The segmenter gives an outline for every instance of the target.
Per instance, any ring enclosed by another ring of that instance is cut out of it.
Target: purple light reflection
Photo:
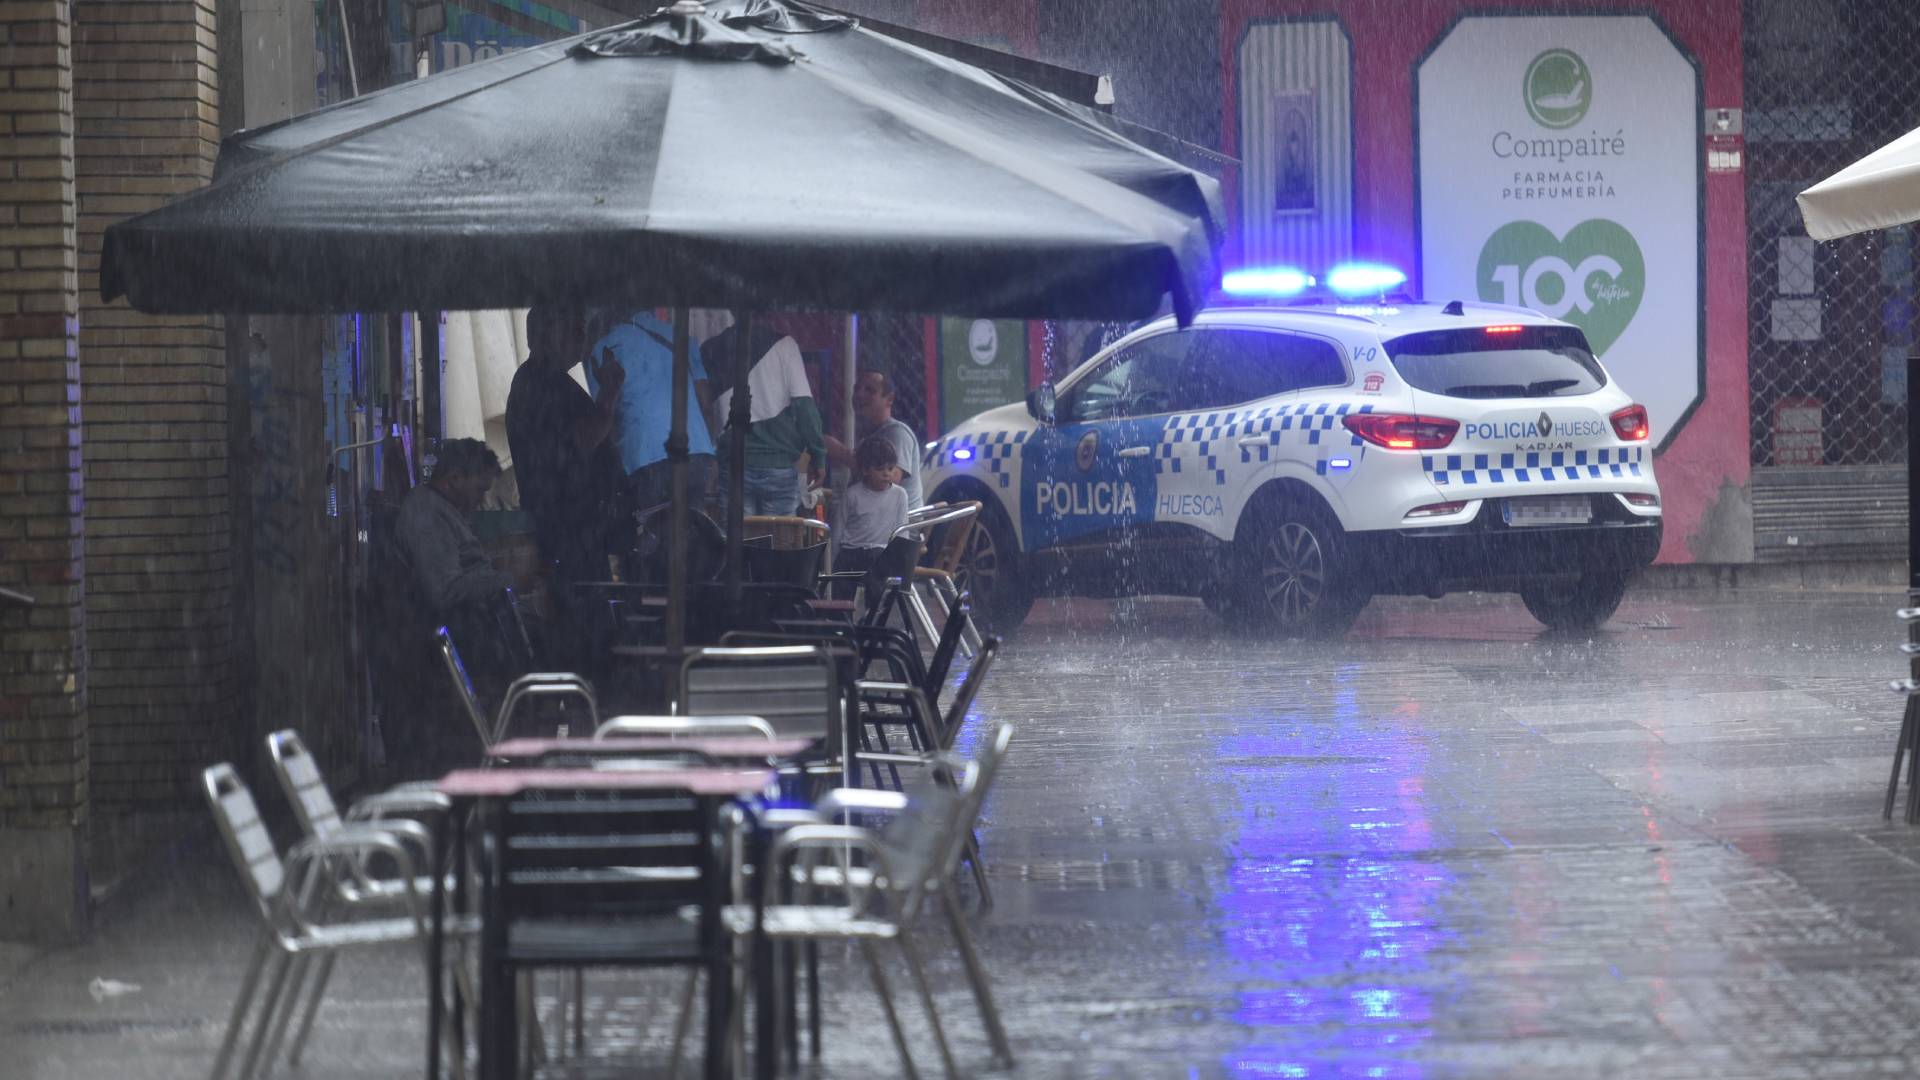
[[[1241,794],[1240,828],[1224,890],[1215,897],[1222,920],[1222,939],[1235,981],[1243,986],[1234,1018],[1251,1029],[1252,1041],[1223,1058],[1229,1073],[1246,1077],[1304,1077],[1332,1074],[1390,1078],[1420,1078],[1426,1071],[1411,1053],[1430,1036],[1434,997],[1448,991],[1425,958],[1452,938],[1436,907],[1453,885],[1453,874],[1440,862],[1419,857],[1434,845],[1425,789],[1426,745],[1398,716],[1364,716],[1353,693],[1357,669],[1347,667],[1331,681],[1331,716],[1324,704],[1248,717],[1238,734],[1219,741],[1223,768]]]

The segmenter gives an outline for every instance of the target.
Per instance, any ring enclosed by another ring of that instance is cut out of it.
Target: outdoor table
[[[645,754],[666,751],[689,751],[704,755],[726,765],[766,765],[800,756],[815,745],[815,740],[792,738],[769,740],[744,736],[670,738],[657,736],[594,739],[578,737],[556,738],[516,738],[497,743],[487,750],[490,761],[505,764],[523,762],[531,765],[548,754],[576,754],[617,757],[623,754]]]
[[[687,792],[699,801],[709,830],[716,828],[719,805],[767,792],[777,779],[771,769],[686,768],[645,770],[539,769],[457,769],[437,781],[436,789],[451,800],[447,830],[435,830],[433,867],[446,865],[447,845],[452,844],[455,904],[465,906],[468,811],[480,819],[482,832],[497,829],[499,802],[530,792],[639,791]],[[719,913],[727,902],[724,873],[708,874],[712,884],[700,922],[700,952],[706,961],[708,993],[705,1074],[708,1080],[724,1080],[730,1069],[726,1048],[733,994],[728,948],[719,926]],[[444,1011],[441,974],[446,916],[445,874],[434,874],[428,965],[430,985],[427,1062],[427,1080],[439,1080],[440,1032]],[[488,950],[504,934],[504,927],[481,925],[481,996],[483,1023],[488,1002],[498,1002],[505,988],[498,985],[497,965],[487,962]],[[502,1060],[496,1031],[480,1032],[480,1080],[511,1075],[515,1062]],[[461,1028],[461,1010],[454,1009],[455,1031]],[[510,1025],[516,1021],[509,1015],[494,1021]]]

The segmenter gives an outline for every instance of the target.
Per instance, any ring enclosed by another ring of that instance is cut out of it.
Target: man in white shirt
[[[803,455],[808,456],[810,480],[822,472],[826,455],[822,423],[795,339],[756,327],[751,334],[750,348],[756,360],[749,372],[750,420],[746,449],[743,502],[745,515],[792,515],[802,499],[796,464]],[[708,372],[717,374],[716,412],[723,429],[731,423],[733,355],[739,330],[736,322],[702,345]],[[721,482],[718,501],[724,510],[730,496],[728,473],[730,432],[723,430],[720,440]]]
[[[878,434],[894,445],[900,475],[897,482],[905,490],[910,510],[921,506],[924,502],[920,476],[921,460],[920,442],[912,429],[892,415],[896,388],[884,372],[868,370],[862,372],[855,383],[853,399],[859,441]],[[833,465],[853,472],[850,487],[859,483],[855,450],[829,434],[825,439],[827,454]]]

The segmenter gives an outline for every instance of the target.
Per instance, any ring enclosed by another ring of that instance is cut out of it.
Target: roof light
[[[1483,328],[1484,333],[1492,335],[1500,335],[1518,333],[1524,328],[1520,325],[1514,324],[1501,324],[1497,325],[1490,325]]]
[[[1334,293],[1353,295],[1369,293],[1383,293],[1404,284],[1407,280],[1407,274],[1399,269],[1382,265],[1358,263],[1335,266],[1327,275],[1328,286]]]
[[[1293,268],[1279,267],[1275,268],[1246,269],[1229,272],[1222,277],[1222,290],[1230,295],[1283,297],[1296,295],[1315,285],[1316,281],[1312,276]]]

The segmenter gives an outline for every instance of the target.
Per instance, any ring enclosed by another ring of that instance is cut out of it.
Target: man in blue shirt
[[[648,311],[642,309],[609,326],[591,349],[591,356],[615,360],[627,376],[614,408],[613,428],[621,464],[627,474],[634,507],[641,510],[671,501],[670,471],[665,445],[670,429],[672,401],[672,327]],[[691,345],[687,421],[689,451],[688,490],[690,505],[699,510],[705,507],[710,473],[715,463],[714,446],[706,419],[711,400],[708,379],[697,345]],[[597,392],[590,366],[589,386]]]

